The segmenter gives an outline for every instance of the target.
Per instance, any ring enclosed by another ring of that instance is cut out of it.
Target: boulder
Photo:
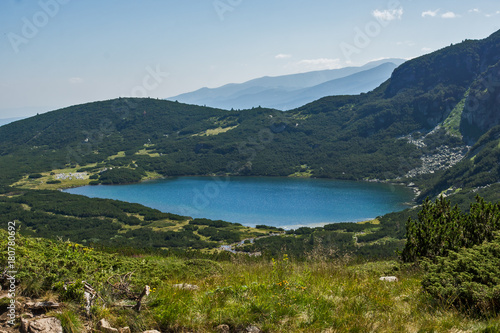
[[[63,329],[60,320],[56,318],[52,317],[43,318],[27,320],[23,319],[21,321],[21,332],[26,333],[63,333]]]
[[[103,333],[119,333],[119,330],[115,328],[111,327],[111,326],[107,320],[103,318],[103,319],[100,320],[97,326],[98,326],[98,330]]]

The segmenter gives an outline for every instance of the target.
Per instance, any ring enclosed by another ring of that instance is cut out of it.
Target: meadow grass
[[[252,324],[267,332],[498,332],[500,317],[484,318],[471,318],[446,305],[446,301],[437,303],[422,291],[421,282],[424,272],[418,267],[401,265],[398,261],[363,261],[349,257],[327,260],[316,254],[304,261],[292,261],[286,254],[274,259],[248,257],[243,255],[227,255],[225,260],[187,259],[175,256],[165,256],[136,253],[125,255],[104,252],[69,242],[54,241],[17,236],[17,261],[19,272],[21,302],[26,297],[57,299],[65,303],[65,308],[57,316],[63,321],[67,331],[78,331],[83,325],[95,327],[100,319],[105,318],[115,327],[129,326],[134,333],[149,329],[157,329],[163,332],[220,332],[219,325],[228,325],[232,333],[243,331]],[[131,292],[137,293],[147,284],[153,289],[140,313],[120,305],[127,301],[111,285],[131,271],[130,278],[126,280]],[[93,305],[91,318],[86,317],[79,290],[61,291],[63,282],[87,280],[99,292],[101,299]],[[186,283],[198,286],[199,290],[182,290],[173,285]],[[395,275],[400,280],[393,283],[378,280],[384,275]],[[5,246],[6,233],[1,231],[0,246]]]
[[[313,262],[287,263],[286,257],[273,263],[265,262],[225,264],[222,274],[191,282],[200,285],[200,291],[179,291],[167,286],[160,287],[150,305],[155,319],[162,328],[173,331],[177,327],[185,327],[193,331],[208,332],[214,331],[218,325],[225,324],[237,331],[252,324],[267,332],[445,332],[478,331],[487,327],[488,323],[470,319],[451,309],[442,308],[422,293],[420,285],[422,272],[399,272],[399,281],[395,283],[380,281],[379,277],[384,273],[396,269],[393,262],[370,263],[354,265],[344,262]]]
[[[194,137],[197,136],[215,136],[229,131],[239,126],[240,125],[234,125],[236,126],[231,126],[223,128],[224,127],[220,127],[213,129],[207,129],[206,131],[196,134],[191,135]]]

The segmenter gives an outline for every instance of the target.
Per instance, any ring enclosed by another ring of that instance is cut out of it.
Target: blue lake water
[[[387,184],[316,179],[253,177],[181,177],[124,185],[102,186],[88,186],[64,190],[69,193],[84,195],[90,197],[106,198],[138,203],[167,212],[198,218],[206,218],[240,223],[251,226],[262,224],[280,227],[312,226],[338,222],[354,222],[368,220],[387,213],[405,209],[413,197],[413,192],[406,187]]]

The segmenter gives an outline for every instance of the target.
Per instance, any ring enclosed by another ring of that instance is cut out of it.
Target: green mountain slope
[[[119,234],[130,240],[135,237],[132,228],[137,221],[123,212],[118,216],[84,215],[83,208],[71,213],[33,208],[35,203],[44,202],[43,192],[24,192],[23,197],[34,196],[32,202],[12,202],[9,185],[24,189],[56,189],[60,187],[102,183],[109,184],[132,182],[151,177],[189,175],[213,175],[306,176],[361,180],[372,179],[413,182],[422,190],[420,199],[442,193],[454,193],[457,202],[464,204],[473,197],[475,190],[492,201],[500,175],[498,160],[500,155],[499,132],[500,116],[498,111],[500,52],[500,31],[483,40],[464,42],[407,62],[396,69],[390,79],[372,92],[355,96],[337,96],[327,97],[288,112],[259,108],[235,112],[152,99],[118,99],[68,107],[0,127],[0,183],[7,198],[1,204],[5,212],[22,212],[25,220],[39,221],[30,226],[32,232],[51,234],[37,224],[55,214],[60,219],[54,230],[62,232],[65,218],[88,218],[85,223],[92,227],[99,218],[110,222],[111,229],[102,230],[119,243]],[[193,244],[198,240],[208,241],[207,247],[214,247],[219,238],[228,241],[238,238],[227,229],[223,236],[211,232],[196,236],[195,229],[178,224],[171,232],[187,232],[184,244]],[[390,236],[400,240],[404,235],[404,221],[392,215],[383,218],[381,227],[366,239],[372,241]],[[166,226],[156,225],[153,221],[138,224],[151,235],[148,244],[167,246],[167,234],[162,234],[163,240],[156,241],[154,232]],[[93,238],[91,233],[77,235],[79,240]],[[91,203],[99,206],[98,200]]]
[[[12,183],[12,179],[34,172],[40,172],[72,166],[101,162],[101,167],[112,165],[107,158],[120,152],[126,153],[113,160],[116,167],[140,168],[140,172],[153,171],[165,176],[189,174],[221,174],[287,176],[306,169],[312,176],[342,179],[392,179],[405,176],[407,172],[422,165],[421,157],[441,146],[461,147],[464,143],[450,135],[432,135],[425,138],[432,148],[422,149],[409,142],[408,135],[417,139],[445,121],[470,88],[475,92],[474,83],[488,67],[496,65],[500,53],[499,32],[484,40],[464,42],[405,63],[394,71],[391,79],[372,92],[358,96],[338,96],[325,98],[286,113],[262,108],[233,112],[150,99],[123,99],[85,104],[51,112],[0,128],[0,162],[7,171],[2,177],[2,184]],[[471,116],[466,107],[464,113],[471,122],[470,126],[460,125],[460,130],[469,140],[471,130],[476,133],[473,138],[485,133],[492,122],[484,122],[479,115]],[[19,164],[25,158],[28,162]]]

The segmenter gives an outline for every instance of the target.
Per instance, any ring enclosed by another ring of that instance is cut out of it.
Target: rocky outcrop
[[[98,332],[105,333],[131,333],[131,331],[129,327],[118,328],[113,328],[107,320],[103,318],[99,321],[97,326],[98,330]]]
[[[500,124],[500,61],[496,65],[491,67],[477,79],[471,87],[465,105],[462,115],[461,120],[460,130],[469,141],[473,142],[490,129]]]
[[[99,332],[106,333],[117,333],[119,332],[118,329],[112,327],[106,319],[101,319],[97,325]]]
[[[26,333],[63,333],[63,329],[60,320],[56,318],[52,317],[43,318],[31,319],[28,320],[24,319],[21,320],[21,332]]]
[[[409,178],[415,177],[419,175],[433,173],[439,170],[447,169],[451,167],[459,162],[464,158],[470,148],[466,146],[456,147],[450,147],[446,145],[438,147],[434,153],[430,154],[423,155],[421,158],[422,164],[421,166],[411,170],[406,174],[406,177]]]

